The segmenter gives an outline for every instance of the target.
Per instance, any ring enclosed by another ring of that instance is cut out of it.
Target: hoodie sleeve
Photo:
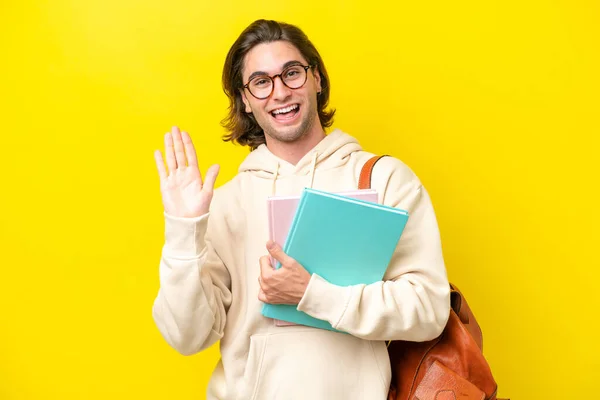
[[[226,313],[231,301],[231,282],[229,272],[212,246],[207,234],[209,214],[195,218],[180,218],[165,214],[165,241],[159,267],[160,287],[152,309],[153,318],[161,334],[169,345],[184,355],[192,355],[212,345],[222,337],[226,319]]]
[[[386,156],[386,165],[395,164],[385,183],[375,178],[383,176],[382,170],[375,170],[373,186],[385,194],[383,203],[409,211],[409,219],[383,280],[372,284],[343,287],[331,284],[318,275],[313,274],[304,296],[298,305],[298,309],[316,318],[328,321],[334,328],[367,340],[393,340],[426,341],[437,337],[445,327],[450,311],[450,290],[443,258],[439,231],[434,211],[428,193],[410,169],[398,160]]]

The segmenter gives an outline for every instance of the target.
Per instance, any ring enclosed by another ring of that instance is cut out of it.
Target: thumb
[[[208,190],[212,191],[214,188],[215,183],[220,167],[218,164],[215,164],[210,167],[206,173],[205,180],[204,179],[203,189],[205,188]]]
[[[283,250],[280,245],[271,240],[267,242],[267,249],[270,255],[276,260],[280,262],[282,266],[287,265],[291,265],[295,260],[286,254]]]

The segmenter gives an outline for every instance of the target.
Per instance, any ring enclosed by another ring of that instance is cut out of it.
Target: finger
[[[263,292],[265,291],[266,287],[264,287],[264,284],[260,276],[259,276],[258,280],[259,284],[259,290]]]
[[[295,260],[286,254],[284,252],[282,248],[276,243],[272,241],[267,241],[267,249],[271,256],[281,263],[282,266],[287,265],[289,266],[295,262]]]
[[[260,274],[259,281],[261,285],[262,288],[264,284],[264,280],[269,278],[273,272],[274,270],[273,266],[271,264],[270,260],[268,256],[262,256],[259,261],[260,265]]]
[[[187,156],[188,166],[193,166],[198,167],[196,151],[190,136],[187,132],[183,131],[181,135],[186,156]]]
[[[165,136],[165,150],[167,162],[167,165],[169,174],[174,173],[177,167],[173,146],[173,139],[171,133],[166,133]]]
[[[210,167],[206,173],[206,174],[203,186],[203,190],[205,189],[209,191],[215,190],[214,189],[215,183],[220,169],[219,165],[215,164]]]
[[[163,159],[162,158],[161,152],[157,149],[154,153],[154,157],[155,159],[159,177],[161,181],[167,178],[167,174]]]
[[[266,303],[268,302],[266,295],[262,290],[259,290],[258,298],[261,302]]]
[[[185,167],[186,165],[186,158],[183,143],[181,139],[181,135],[179,129],[176,127],[172,127],[172,135],[174,144],[175,156],[178,168]]]

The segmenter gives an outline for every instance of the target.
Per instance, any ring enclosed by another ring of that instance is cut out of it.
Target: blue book
[[[332,284],[343,286],[372,283],[382,280],[408,219],[408,213],[403,210],[371,202],[309,188],[304,188],[283,251],[296,260],[310,273],[316,273]],[[297,309],[297,305],[283,305],[263,304],[262,314],[267,317],[298,324],[336,331],[329,322],[317,319]]]

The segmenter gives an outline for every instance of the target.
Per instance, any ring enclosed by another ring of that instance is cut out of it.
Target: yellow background
[[[163,148],[163,134],[176,124],[193,134],[203,169],[215,161],[223,165],[218,185],[231,178],[248,150],[222,142],[219,122],[228,107],[220,85],[221,68],[228,48],[246,25],[260,16],[288,21],[303,27],[323,55],[332,80],[332,105],[338,109],[335,125],[358,137],[369,151],[396,155],[414,169],[428,188],[437,211],[450,278],[463,290],[484,331],[484,349],[500,388],[500,395],[517,399],[574,399],[594,397],[600,372],[597,320],[599,316],[598,176],[600,4],[591,0],[522,1],[342,2],[255,1],[4,1],[0,5],[1,212],[0,339],[0,399],[201,399],[219,351],[216,346],[194,357],[182,357],[166,345],[152,322],[151,306],[158,287],[158,264],[163,238],[163,218],[153,151]]]

